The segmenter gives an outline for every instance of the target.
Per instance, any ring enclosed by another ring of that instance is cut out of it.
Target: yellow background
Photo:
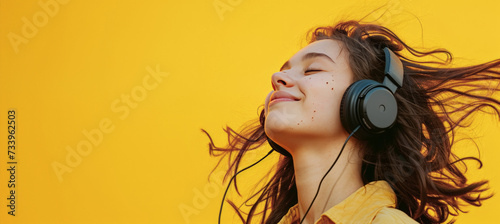
[[[207,182],[207,176],[217,161],[208,155],[208,139],[199,129],[203,128],[211,133],[217,145],[222,146],[227,142],[222,128],[227,124],[237,129],[247,121],[257,117],[258,108],[271,88],[270,77],[291,55],[302,47],[305,32],[313,26],[330,24],[340,19],[358,19],[378,7],[384,9],[369,16],[372,20],[387,9],[381,20],[412,45],[420,47],[446,47],[458,58],[457,65],[480,63],[500,58],[500,2],[492,0],[460,1],[339,1],[194,0],[188,1],[56,1],[50,0],[11,1],[1,0],[0,8],[0,223],[215,223],[223,191],[220,181]],[[500,187],[500,156],[498,140],[500,127],[496,118],[489,116],[478,121],[475,128],[485,169],[474,172],[472,179],[488,178],[494,192]],[[16,217],[7,216],[7,112],[11,107],[17,110],[17,154]],[[54,163],[65,164],[69,146],[73,150],[88,139],[82,132],[98,130],[102,120],[110,122],[111,128],[75,166],[59,180],[53,168]],[[498,223],[499,194],[479,208],[471,208],[469,213],[460,216],[457,223]],[[276,160],[275,156],[239,178],[241,185],[252,186],[255,182],[252,176],[260,174]],[[224,223],[231,223],[236,219],[226,203],[224,213]],[[169,73],[160,82],[151,77],[149,70]],[[24,38],[24,43],[12,44],[8,38],[14,34]],[[471,146],[457,149],[464,154],[477,152]],[[34,25],[37,31],[25,32],[26,21]],[[270,146],[264,146],[252,159],[257,160]],[[123,99],[131,94],[135,96],[129,106]],[[183,216],[179,208],[190,208],[191,214]],[[42,5],[48,2],[55,2],[47,12]],[[223,7],[224,11],[217,11],[213,4]]]

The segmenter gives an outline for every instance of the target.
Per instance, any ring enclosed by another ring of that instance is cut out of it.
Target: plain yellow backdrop
[[[227,138],[221,130],[226,124],[236,129],[247,121],[257,117],[258,108],[271,88],[270,77],[284,62],[303,46],[304,33],[314,26],[331,24],[341,19],[357,19],[378,8],[368,19],[377,18],[414,46],[431,48],[444,47],[451,51],[457,59],[457,65],[468,65],[500,58],[500,3],[494,0],[458,1],[412,1],[406,0],[372,1],[363,0],[339,1],[192,0],[188,1],[105,1],[47,0],[11,1],[1,0],[0,8],[0,223],[215,223],[224,189],[218,179],[208,183],[207,177],[217,160],[208,155],[208,139],[199,128],[209,131],[217,145],[224,146]],[[490,115],[477,119],[473,133],[477,135],[485,168],[471,172],[473,179],[489,178],[493,193],[500,187],[499,121]],[[7,156],[7,113],[8,109],[16,109],[16,217],[9,215]],[[469,213],[459,216],[457,223],[499,223],[500,195],[485,202],[482,208],[471,208]],[[249,191],[259,176],[277,160],[275,156],[241,177],[240,183]],[[224,223],[233,223],[237,218],[226,203],[224,211]],[[461,155],[478,155],[472,145],[456,148]],[[256,160],[270,148],[266,145],[250,159]],[[238,198],[232,189],[229,197]]]

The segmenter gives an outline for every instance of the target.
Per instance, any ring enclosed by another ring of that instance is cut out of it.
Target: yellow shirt
[[[394,223],[413,224],[417,222],[409,217],[407,214],[395,208],[396,202],[396,196],[389,184],[385,181],[374,181],[360,188],[340,203],[331,208],[327,211],[323,213],[319,220],[316,221],[316,224],[354,224],[363,223],[381,224]],[[281,220],[278,224],[298,224],[300,220],[298,205],[294,205]]]

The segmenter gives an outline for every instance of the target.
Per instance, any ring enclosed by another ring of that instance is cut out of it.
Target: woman
[[[476,157],[459,158],[451,151],[458,128],[468,126],[467,118],[479,111],[493,113],[500,117],[500,102],[491,96],[500,89],[500,60],[467,67],[452,68],[448,66],[452,60],[451,53],[443,49],[420,51],[409,46],[388,29],[377,24],[365,24],[355,21],[347,21],[331,26],[314,28],[309,34],[309,44],[294,55],[271,78],[273,89],[266,98],[258,123],[248,126],[239,133],[228,127],[225,131],[230,139],[227,147],[216,147],[210,139],[210,154],[217,156],[229,156],[230,164],[227,175],[236,174],[240,163],[247,153],[269,142],[273,149],[282,154],[267,184],[247,199],[251,203],[249,212],[230,202],[244,223],[250,223],[260,214],[264,223],[444,223],[451,215],[455,217],[465,204],[480,206],[482,201],[493,196],[484,192],[488,189],[486,180],[470,183],[464,175],[465,160],[481,161]],[[367,134],[363,122],[356,128],[347,128],[344,119],[350,119],[351,114],[340,114],[350,95],[343,100],[344,94],[350,85],[359,80],[369,79],[381,83],[389,80],[384,73],[388,55],[384,48],[390,49],[394,54],[394,58],[402,63],[404,73],[401,85],[393,95],[398,108],[395,121],[379,133]],[[446,56],[446,60],[436,59],[441,55]]]

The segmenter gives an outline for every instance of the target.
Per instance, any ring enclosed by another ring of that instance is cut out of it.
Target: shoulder
[[[375,217],[372,222],[373,224],[392,223],[413,224],[417,223],[414,219],[410,218],[407,214],[402,211],[395,208],[385,207],[379,211]]]
[[[300,217],[298,208],[298,204],[296,204],[289,209],[288,213],[284,216],[282,218],[278,223],[279,224],[288,224],[295,223],[300,221]]]

